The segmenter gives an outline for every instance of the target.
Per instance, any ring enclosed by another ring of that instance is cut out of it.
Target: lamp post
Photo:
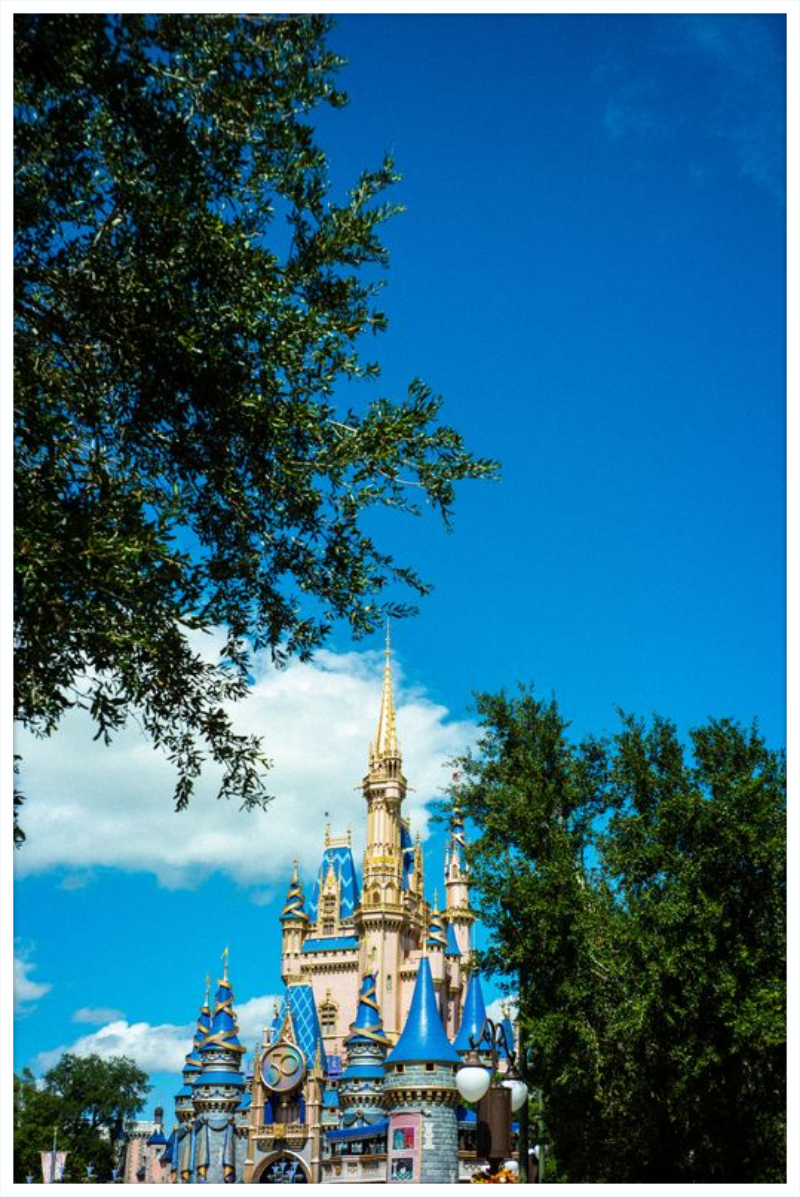
[[[479,1034],[469,1038],[469,1051],[456,1075],[456,1082],[460,1095],[468,1102],[477,1103],[477,1155],[488,1160],[491,1174],[497,1172],[504,1159],[511,1155],[511,1115],[523,1106],[528,1096],[528,1087],[518,1074],[516,1054],[508,1038],[504,1025],[485,1018]],[[504,1050],[509,1066],[505,1077],[500,1082],[497,1078],[497,1068],[500,1049]],[[491,1059],[488,1066],[481,1059],[478,1048],[487,1044]]]

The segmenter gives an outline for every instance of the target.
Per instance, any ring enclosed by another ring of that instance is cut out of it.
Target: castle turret
[[[446,1013],[448,998],[445,982],[445,951],[447,947],[447,938],[441,914],[438,908],[438,892],[434,897],[434,905],[430,915],[426,945],[435,991],[437,995],[439,1011],[446,1022]]]
[[[282,913],[280,917],[282,925],[282,955],[281,968],[282,978],[285,984],[301,978],[302,948],[309,931],[309,917],[305,908],[305,900],[298,872],[298,860],[293,862],[293,871]]]
[[[389,1182],[403,1180],[423,1184],[456,1183],[458,1151],[456,1109],[459,1098],[454,1076],[461,1060],[447,1039],[437,1006],[429,960],[424,956],[420,962],[410,1009],[400,1038],[387,1059],[384,1098],[389,1113]]]
[[[486,1009],[479,974],[472,973],[469,979],[459,1031],[453,1043],[454,1049],[461,1054],[465,1054],[471,1050],[471,1039],[475,1041],[478,1051],[491,1050],[491,1044],[488,1037],[488,1028],[484,1034],[484,1040],[479,1043],[479,1037],[484,1031],[486,1016]]]
[[[464,976],[461,961],[461,953],[456,939],[454,925],[447,921],[446,928],[445,969],[447,984],[447,1007],[445,1011],[443,1006],[443,1018],[448,1034],[451,1038],[456,1035],[460,1023],[464,981]]]
[[[351,1125],[360,1122],[370,1124],[382,1117],[382,1098],[385,1058],[390,1042],[384,1031],[376,993],[375,976],[368,973],[362,978],[357,1015],[350,1027],[350,1033],[345,1040],[347,1055],[347,1066],[342,1076],[339,1092],[340,1105],[345,1111],[345,1125]]]
[[[469,868],[466,856],[466,844],[463,817],[457,804],[453,812],[450,835],[445,856],[446,913],[449,924],[453,929],[455,941],[462,959],[462,964],[466,963],[470,955],[470,929],[475,917],[470,907],[469,888]]]
[[[402,933],[404,918],[403,891],[408,885],[408,876],[404,868],[402,805],[408,786],[402,772],[402,759],[397,734],[392,680],[390,635],[387,627],[383,689],[376,738],[370,747],[369,770],[362,784],[367,807],[367,830],[362,883],[362,898],[358,924],[361,932],[360,968],[362,973],[375,973],[377,994],[387,1033],[393,1039],[399,1031],[401,986],[399,977]]]
[[[241,1162],[238,1158],[236,1134],[236,1111],[241,1102],[246,1084],[241,1065],[245,1050],[238,1038],[238,1028],[233,1005],[234,995],[228,979],[227,947],[223,954],[224,967],[223,976],[219,981],[209,1029],[199,1048],[203,1068],[193,1085],[194,1108],[197,1117],[192,1129],[191,1178],[195,1182],[228,1183],[241,1177]],[[182,1165],[181,1174],[182,1178],[186,1170]]]
[[[199,1052],[200,1045],[209,1033],[211,1017],[209,1004],[210,982],[207,977],[205,997],[199,1013],[192,1047],[186,1057],[182,1073],[183,1085],[175,1096],[175,1110],[179,1124],[188,1124],[194,1119],[193,1091],[192,1086],[202,1070],[202,1062]]]

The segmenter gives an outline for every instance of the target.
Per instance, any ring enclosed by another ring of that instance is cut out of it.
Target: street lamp
[[[504,1159],[511,1154],[511,1114],[523,1106],[528,1096],[527,1084],[518,1076],[516,1054],[509,1040],[504,1024],[485,1018],[479,1034],[469,1038],[469,1051],[456,1075],[457,1088],[464,1100],[472,1103],[477,1102],[477,1155],[488,1160],[491,1173],[498,1171]],[[504,1050],[508,1063],[508,1072],[500,1084],[496,1081],[499,1050]],[[482,1061],[477,1049],[487,1043],[491,1057],[488,1067]]]

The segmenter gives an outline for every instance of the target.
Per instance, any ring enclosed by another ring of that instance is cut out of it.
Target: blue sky
[[[315,122],[329,155],[335,196],[389,149],[403,177],[393,196],[408,209],[385,229],[392,256],[384,300],[391,328],[364,351],[384,364],[376,391],[397,398],[416,375],[445,396],[445,414],[477,452],[502,461],[502,482],[463,487],[451,536],[431,518],[383,520],[378,529],[389,547],[436,585],[417,619],[396,626],[400,727],[415,822],[427,837],[430,896],[441,872],[442,835],[427,824],[427,809],[448,776],[442,763],[473,737],[471,693],[529,682],[556,694],[576,733],[614,731],[616,708],[669,715],[685,730],[712,715],[758,720],[770,744],[785,743],[785,339],[784,18],[780,16],[342,16],[330,42],[350,61],[342,76],[351,106]],[[20,1008],[15,1025],[15,1065],[45,1066],[74,1044],[134,1054],[151,1071],[165,1105],[178,1082],[160,1065],[183,1058],[206,977],[229,944],[231,976],[250,1044],[279,987],[277,920],[294,854],[309,881],[320,853],[325,809],[360,842],[363,801],[353,788],[364,772],[380,692],[380,643],[352,646],[340,629],[318,663],[275,676],[262,665],[240,724],[262,732],[275,763],[273,810],[259,817],[214,804],[210,784],[185,815],[171,813],[171,774],[131,728],[112,750],[100,749],[76,716],[47,744],[18,738],[26,760],[29,844],[17,856],[15,939]]]

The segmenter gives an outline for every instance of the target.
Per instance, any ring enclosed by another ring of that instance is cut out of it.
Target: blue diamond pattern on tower
[[[308,908],[311,919],[316,919],[318,911],[319,891],[331,867],[340,886],[340,918],[351,919],[359,904],[358,886],[351,848],[345,844],[326,847],[311,898],[308,902]]]
[[[327,1068],[327,1064],[324,1047],[322,1040],[317,1010],[311,985],[306,984],[288,985],[286,992],[286,1003],[288,1007],[297,1044],[305,1056],[309,1068],[315,1060],[318,1046],[321,1052],[323,1070]]]

